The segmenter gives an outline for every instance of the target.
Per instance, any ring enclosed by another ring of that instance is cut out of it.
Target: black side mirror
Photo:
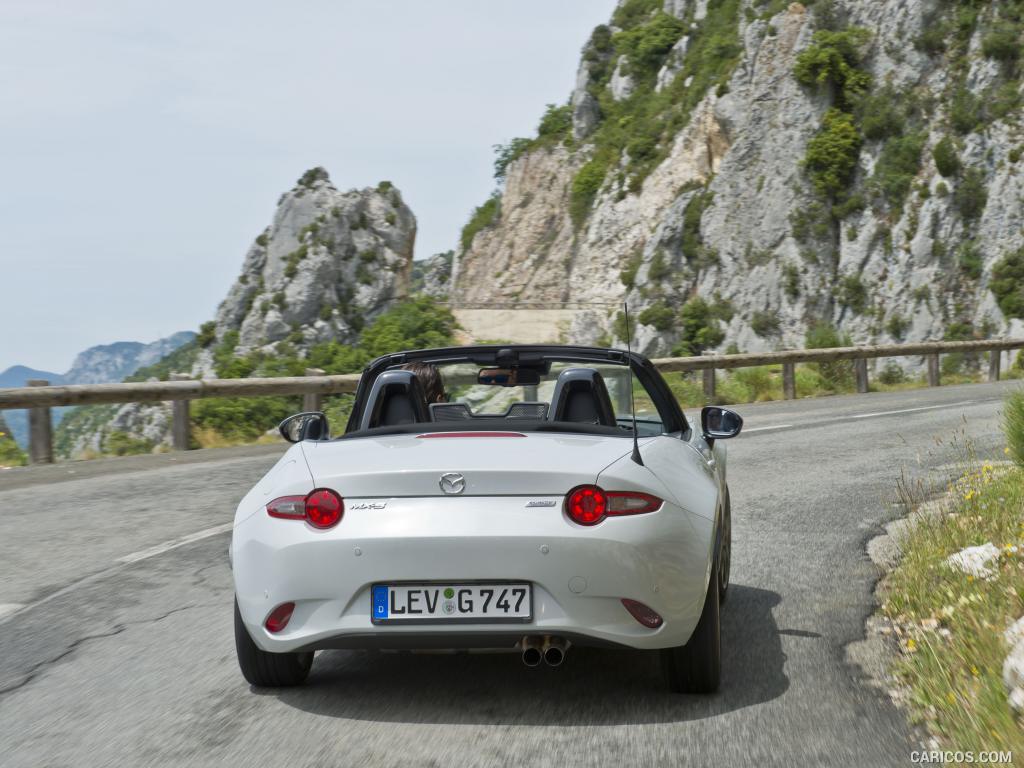
[[[282,421],[279,426],[279,431],[286,441],[295,443],[305,440],[330,440],[329,424],[326,415],[322,412],[305,412],[290,416]]]
[[[701,412],[701,425],[704,438],[709,442],[718,439],[727,439],[737,436],[741,431],[743,424],[743,419],[736,413],[728,409],[716,406],[705,406]]]

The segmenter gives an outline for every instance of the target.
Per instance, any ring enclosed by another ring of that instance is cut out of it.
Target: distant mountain
[[[91,384],[119,382],[139,369],[154,363],[195,338],[196,334],[190,331],[182,331],[151,343],[129,342],[119,342],[91,347],[77,355],[70,369],[63,374],[39,370],[20,365],[11,366],[0,374],[0,387],[24,387],[29,379],[45,379],[53,385],[64,384]],[[5,411],[4,416],[11,433],[21,447],[27,446],[27,415],[25,411]],[[54,425],[58,424],[67,408],[57,408],[53,410]]]
[[[46,380],[55,385],[63,383],[64,378],[62,374],[39,370],[20,365],[15,365],[0,373],[0,388],[19,387],[24,386],[27,381],[33,379],[37,379]]]

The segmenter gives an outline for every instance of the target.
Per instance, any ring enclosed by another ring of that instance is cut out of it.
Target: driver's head
[[[442,378],[436,366],[430,363],[414,362],[403,365],[401,368],[412,372],[420,382],[424,390],[426,400],[428,404],[446,402],[447,398]]]

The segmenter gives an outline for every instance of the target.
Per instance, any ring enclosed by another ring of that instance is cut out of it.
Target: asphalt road
[[[190,765],[395,766],[907,765],[918,742],[903,716],[844,660],[844,647],[862,637],[877,572],[865,554],[865,542],[894,516],[894,486],[904,467],[912,476],[942,476],[956,462],[955,436],[969,434],[980,454],[1003,458],[997,419],[1002,396],[1013,382],[742,406],[747,432],[728,446],[734,541],[732,592],[723,613],[723,684],[719,695],[691,698],[663,692],[655,654],[573,648],[561,669],[526,670],[515,655],[432,655],[332,652],[318,654],[308,686],[283,692],[252,691],[236,669],[231,625],[232,589],[225,555],[235,502],[280,454],[276,447],[102,461],[0,472],[0,714],[0,762],[5,766],[168,766]]]

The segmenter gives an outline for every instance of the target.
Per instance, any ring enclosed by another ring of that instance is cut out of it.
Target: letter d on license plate
[[[400,623],[523,623],[532,620],[532,585],[528,583],[403,583],[399,584],[374,584],[371,590],[371,616],[373,624]]]

